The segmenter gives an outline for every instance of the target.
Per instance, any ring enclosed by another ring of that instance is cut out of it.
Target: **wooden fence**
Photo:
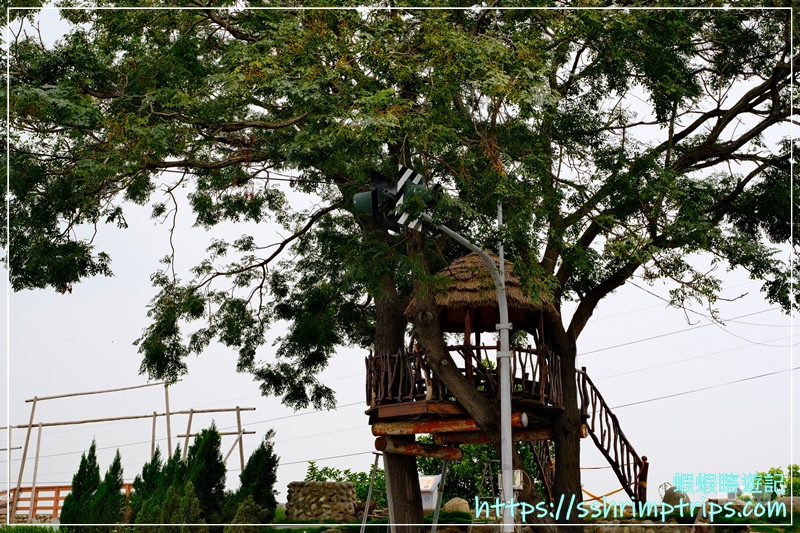
[[[38,486],[33,489],[29,487],[22,487],[16,503],[16,515],[29,516],[32,520],[39,516],[48,516],[52,518],[58,518],[65,498],[71,491],[71,485],[58,485],[54,486]],[[9,507],[13,507],[16,489],[12,488],[10,492],[0,490],[0,515],[6,515]],[[132,483],[124,483],[122,489],[126,497],[130,495],[132,488]]]

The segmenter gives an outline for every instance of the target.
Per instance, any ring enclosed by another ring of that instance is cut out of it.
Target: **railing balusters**
[[[585,419],[592,439],[609,462],[627,494],[635,500],[642,501],[646,500],[646,474],[643,476],[644,462],[635,451],[621,429],[617,417],[610,409],[588,376],[585,367],[576,372],[578,387],[581,413],[588,415],[589,406],[593,412]]]

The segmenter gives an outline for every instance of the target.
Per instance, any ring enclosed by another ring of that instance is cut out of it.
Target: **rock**
[[[662,500],[664,503],[676,507],[685,501],[688,506],[691,502],[689,496],[675,489],[675,487],[671,487],[666,490]]]
[[[453,498],[446,503],[442,508],[443,511],[448,512],[458,511],[468,513],[470,513],[469,503],[463,498]]]
[[[800,497],[793,497],[794,503],[794,508],[792,508],[792,502],[790,497],[785,497],[777,498],[775,501],[779,503],[783,503],[786,507],[787,517],[791,515],[792,512],[800,512]]]

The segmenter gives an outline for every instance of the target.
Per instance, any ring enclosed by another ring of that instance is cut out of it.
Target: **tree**
[[[61,523],[79,525],[66,527],[69,530],[81,531],[85,529],[79,524],[115,524],[121,522],[125,503],[125,496],[121,493],[123,482],[123,471],[121,463],[121,457],[118,449],[112,462],[101,481],[99,467],[96,456],[96,444],[94,439],[87,453],[82,454],[78,472],[73,476],[72,489],[65,499],[60,516]],[[95,526],[93,529],[102,529],[110,532],[110,527],[99,528]]]
[[[123,471],[119,449],[116,454],[103,479],[97,488],[90,501],[90,519],[87,523],[100,524],[116,524],[122,521],[125,503],[125,497],[122,493],[123,479]],[[105,530],[110,532],[112,528],[106,526]]]
[[[193,483],[193,491],[199,501],[203,517],[207,523],[217,524],[221,523],[221,511],[224,503],[226,472],[226,467],[221,454],[221,438],[213,422],[210,428],[202,430],[188,450],[187,454],[185,479],[187,483]]]
[[[135,522],[147,501],[157,494],[163,466],[161,459],[160,447],[156,447],[151,460],[145,463],[142,468],[142,472],[134,478],[131,497],[129,502],[131,509],[131,521]],[[141,523],[156,523],[152,521],[145,521]]]
[[[315,378],[339,345],[356,344],[382,352],[403,347],[406,322],[402,313],[410,298],[417,299],[416,331],[431,366],[495,445],[499,440],[495,405],[473,391],[450,362],[431,298],[431,274],[465,251],[439,235],[381,231],[349,207],[353,194],[367,186],[372,170],[391,177],[400,162],[417,169],[455,193],[436,208],[435,219],[458,228],[474,242],[491,247],[501,236],[528,289],[553,304],[545,319],[549,347],[560,355],[566,407],[554,436],[556,455],[555,493],[580,498],[579,419],[574,371],[579,337],[597,305],[633,277],[673,282],[672,304],[686,306],[699,299],[713,309],[721,281],[692,259],[703,254],[715,266],[741,267],[763,283],[764,297],[788,310],[797,307],[797,295],[790,293],[789,268],[776,258],[776,246],[795,246],[790,217],[791,143],[781,129],[792,120],[789,87],[797,62],[788,10],[417,10],[287,11],[209,8],[190,11],[63,11],[73,27],[53,50],[20,33],[10,42],[10,232],[8,264],[13,289],[52,287],[64,293],[86,276],[111,274],[110,258],[91,243],[95,225],[125,225],[125,202],[145,203],[162,190],[169,201],[154,203],[154,217],[168,216],[179,185],[188,184],[196,223],[207,228],[225,220],[283,224],[290,236],[278,243],[261,243],[251,234],[232,242],[215,241],[187,281],[168,267],[152,276],[158,293],[149,312],[153,321],[138,341],[144,374],[174,380],[186,370],[184,358],[215,339],[239,351],[238,369],[260,379],[262,393],[280,395],[288,406],[332,406],[332,391]],[[421,512],[416,484],[415,459],[388,454],[387,474],[396,502],[394,520],[420,524]],[[287,172],[296,188],[321,199],[311,210],[294,210],[274,183]],[[280,319],[290,324],[273,361],[256,360],[266,329]],[[498,199],[504,202],[506,226],[501,235],[491,229]],[[577,301],[575,314],[561,315],[563,302]],[[186,336],[181,328],[199,319],[203,324]],[[532,501],[536,496],[528,485],[521,496]],[[292,249],[291,262],[280,253]]]
[[[248,499],[253,500],[253,505],[258,506],[261,518],[257,521],[249,523],[270,523],[274,517],[277,506],[275,484],[277,480],[277,470],[280,458],[275,455],[272,440],[275,434],[274,430],[269,430],[260,445],[253,451],[240,475],[240,487],[236,494],[234,499],[240,507]],[[244,517],[253,514],[242,511]],[[236,516],[243,519],[237,509]],[[247,523],[249,522],[237,522],[233,523]]]
[[[60,522],[66,524],[78,524],[92,523],[89,519],[91,512],[91,500],[100,484],[100,472],[96,454],[96,444],[94,439],[87,453],[82,454],[78,470],[72,480],[71,491],[66,497],[60,515]],[[74,531],[80,531],[81,527],[73,527]]]

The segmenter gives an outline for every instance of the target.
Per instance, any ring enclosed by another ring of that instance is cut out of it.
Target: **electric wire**
[[[629,403],[611,407],[610,409],[620,409],[626,407],[672,398],[694,393],[718,388],[734,384],[766,377],[793,371],[800,369],[800,366],[792,368],[763,374],[740,379],[706,387],[663,396]]]

